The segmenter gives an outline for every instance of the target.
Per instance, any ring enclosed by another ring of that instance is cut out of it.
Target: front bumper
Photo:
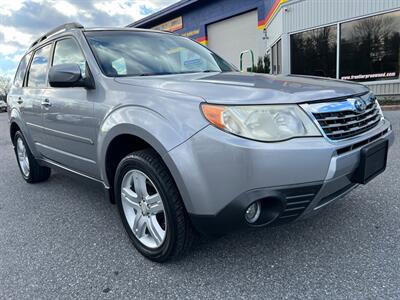
[[[198,230],[207,234],[219,234],[248,225],[244,218],[245,209],[256,199],[274,198],[282,200],[283,209],[273,223],[278,224],[288,222],[311,215],[324,206],[341,197],[357,186],[350,179],[360,163],[360,148],[379,139],[389,140],[389,145],[393,145],[393,134],[390,124],[387,120],[382,120],[378,126],[366,133],[344,142],[330,142],[324,138],[300,138],[278,143],[263,143],[240,138],[226,133],[212,126],[207,127],[182,144],[170,151],[164,158],[171,170],[193,223]]]

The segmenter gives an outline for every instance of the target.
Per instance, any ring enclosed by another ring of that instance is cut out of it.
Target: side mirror
[[[49,83],[51,87],[83,87],[89,89],[93,89],[94,85],[91,78],[82,78],[81,70],[78,64],[59,64],[61,65],[52,66],[49,71]]]

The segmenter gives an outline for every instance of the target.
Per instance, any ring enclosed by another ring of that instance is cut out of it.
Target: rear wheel
[[[37,161],[33,156],[27,144],[25,139],[20,131],[17,131],[14,137],[14,147],[17,160],[23,179],[29,183],[35,183],[44,181],[48,179],[51,173],[51,169],[49,168],[40,166]]]
[[[121,161],[116,171],[115,190],[116,200],[123,224],[136,249],[146,257],[154,261],[160,262],[183,255],[190,246],[192,238],[192,228],[181,198],[176,186],[167,168],[156,152],[152,150],[142,150],[130,154]]]

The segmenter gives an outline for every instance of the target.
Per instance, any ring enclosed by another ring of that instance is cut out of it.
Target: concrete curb
[[[381,106],[382,110],[387,111],[391,111],[400,110],[400,104],[396,104],[398,105],[383,105]]]

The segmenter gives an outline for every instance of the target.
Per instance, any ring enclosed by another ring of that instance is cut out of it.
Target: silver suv
[[[164,32],[134,29],[86,29],[74,23],[62,26],[41,37],[32,45],[20,63],[8,98],[11,137],[22,176],[29,184],[49,179],[51,168],[59,168],[101,183],[119,210],[123,224],[135,247],[145,256],[155,261],[161,261],[182,255],[189,246],[195,231],[216,236],[238,228],[286,223],[309,216],[361,184],[366,183],[385,170],[389,146],[394,142],[391,125],[384,117],[375,96],[363,85],[329,79],[300,76],[273,76],[239,72],[216,54],[189,39]]]

